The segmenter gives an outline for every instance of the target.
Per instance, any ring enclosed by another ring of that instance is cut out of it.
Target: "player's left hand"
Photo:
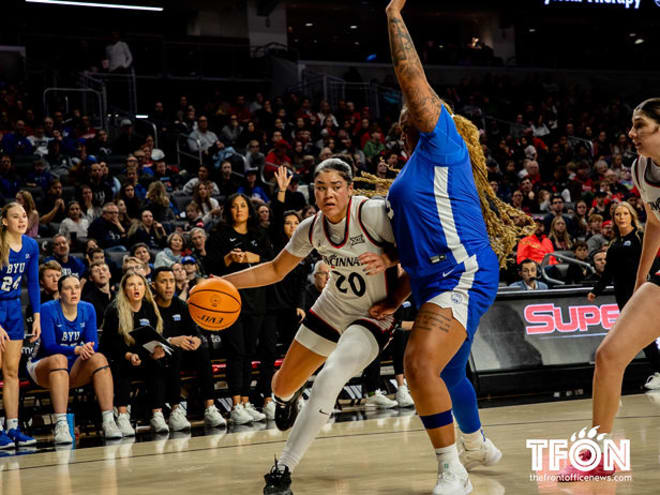
[[[202,342],[200,338],[195,336],[191,336],[193,337],[189,337],[189,342],[191,346],[191,350],[196,350],[200,347]]]
[[[30,338],[30,342],[33,343],[39,338],[41,334],[40,315],[40,314],[36,313],[38,314],[34,314],[34,320],[32,326],[32,337]]]
[[[384,255],[380,255],[373,253],[364,253],[358,257],[359,260],[363,266],[364,270],[367,275],[375,275],[384,272],[388,267],[389,258],[388,260]]]
[[[398,306],[393,303],[390,299],[385,299],[378,302],[371,306],[369,310],[369,314],[374,318],[378,320],[382,320],[391,315],[398,309]]]

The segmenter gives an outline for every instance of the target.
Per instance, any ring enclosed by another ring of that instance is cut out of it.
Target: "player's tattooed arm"
[[[420,132],[431,132],[434,128],[442,109],[442,102],[428,82],[418,55],[411,37],[401,15],[400,10],[387,8],[388,26],[391,54],[394,69],[408,109],[412,123]]]

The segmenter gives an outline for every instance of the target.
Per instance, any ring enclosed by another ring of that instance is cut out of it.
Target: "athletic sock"
[[[108,421],[114,419],[113,410],[111,409],[112,410],[102,411],[102,418],[103,422]]]
[[[457,448],[455,443],[446,447],[436,448],[435,451],[439,466],[439,470],[443,471],[448,470],[459,470],[459,471],[464,469],[459,459]]]
[[[62,422],[66,423],[67,421],[67,417],[66,413],[55,413],[56,423]]]
[[[483,444],[485,440],[485,435],[483,434],[483,430],[480,429],[472,433],[467,434],[465,433],[462,434],[465,448],[469,450],[476,450],[480,449]]]
[[[14,418],[12,419],[7,419],[7,428],[8,430],[17,429],[18,427],[18,418]]]

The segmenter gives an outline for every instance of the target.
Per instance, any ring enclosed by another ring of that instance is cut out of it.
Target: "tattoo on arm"
[[[446,333],[449,333],[453,319],[445,314],[428,311],[420,311],[413,326],[413,330],[417,330],[432,331],[437,329]]]
[[[409,110],[412,121],[419,131],[428,132],[432,131],[442,110],[442,102],[433,90],[427,80],[420,60],[411,37],[400,14],[388,17],[388,27],[392,60],[394,69]]]

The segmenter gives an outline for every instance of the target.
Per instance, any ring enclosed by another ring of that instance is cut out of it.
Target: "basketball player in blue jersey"
[[[438,479],[433,494],[462,495],[473,491],[465,468],[493,465],[501,459],[501,453],[482,433],[474,388],[466,376],[466,366],[473,338],[480,319],[495,299],[499,280],[498,255],[503,256],[510,252],[521,229],[515,227],[516,220],[525,220],[524,214],[498,201],[487,181],[485,162],[476,127],[466,119],[454,115],[446,104],[440,100],[428,83],[413,43],[401,16],[405,0],[392,0],[386,9],[393,66],[406,102],[400,118],[409,159],[392,184],[388,196],[388,207],[401,263],[408,276],[414,298],[420,307],[405,353],[405,372],[416,407],[437,455],[438,463]],[[462,432],[460,461],[454,437],[453,415]],[[389,312],[395,308],[383,304],[372,308],[372,316]],[[405,291],[397,291],[393,307],[405,300]]]
[[[0,430],[0,448],[34,445],[37,441],[20,431],[18,420],[19,385],[18,370],[25,331],[20,297],[23,274],[27,275],[28,293],[34,316],[31,341],[35,342],[40,335],[40,299],[38,269],[39,250],[36,241],[24,235],[28,225],[28,217],[22,206],[14,201],[4,206],[0,212],[0,356],[4,383],[3,390],[3,401],[6,418],[6,430]]]

